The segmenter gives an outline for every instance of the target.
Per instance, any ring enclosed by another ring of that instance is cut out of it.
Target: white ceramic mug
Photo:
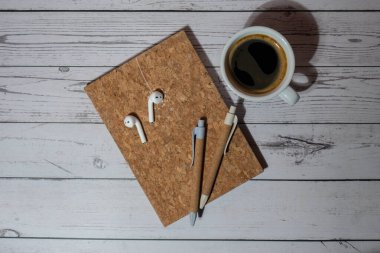
[[[222,54],[221,61],[221,73],[223,78],[225,82],[238,96],[248,100],[260,102],[277,96],[281,98],[290,105],[294,105],[300,98],[298,94],[294,89],[289,86],[293,76],[295,67],[295,59],[294,54],[292,48],[289,43],[285,38],[285,37],[278,32],[270,28],[261,26],[252,26],[254,27],[249,27],[242,30],[237,33],[231,38],[229,40],[224,47]],[[238,88],[233,84],[236,83],[229,80],[229,76],[226,71],[226,64],[229,64],[227,60],[229,56],[227,55],[231,46],[235,44],[238,41],[247,36],[251,36],[252,35],[264,35],[269,37],[273,39],[284,51],[286,58],[287,66],[285,74],[282,81],[278,84],[276,88],[269,92],[264,94],[248,94],[243,92]]]

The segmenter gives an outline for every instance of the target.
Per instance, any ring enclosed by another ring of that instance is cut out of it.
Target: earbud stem
[[[140,138],[142,143],[146,143],[147,142],[145,134],[140,122],[138,120],[136,123],[136,127]]]
[[[153,102],[149,100],[148,103],[148,113],[149,121],[150,123],[154,123],[154,113]]]

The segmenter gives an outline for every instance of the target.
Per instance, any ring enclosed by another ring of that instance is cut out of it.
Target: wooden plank
[[[149,0],[131,1],[103,0],[91,1],[87,0],[75,1],[61,1],[55,0],[47,1],[39,0],[35,1],[21,0],[14,0],[12,1],[0,0],[0,10],[103,10],[175,10],[194,11],[201,10],[224,11],[235,10],[244,11],[276,9],[286,10],[290,9],[303,10],[307,9],[316,10],[376,10],[380,9],[379,1],[373,0],[364,0],[360,1],[348,0],[337,0],[333,1],[323,0],[316,1],[310,0],[303,0],[297,1],[298,3],[288,1],[279,3],[278,1],[270,2],[263,0],[252,0],[248,1],[244,0],[230,1],[211,1],[193,0],[189,1],[181,0],[169,0],[159,1]]]
[[[6,236],[25,237],[73,238],[128,239],[249,239],[264,240],[269,238],[273,240],[326,240],[340,238],[357,240],[366,239],[380,240],[380,181],[351,181],[329,182],[281,181],[277,182],[267,181],[250,181],[211,203],[193,228],[189,224],[187,216],[166,228],[163,227],[137,182],[132,180],[46,180],[2,179],[0,185],[0,207],[2,211],[1,228]]]
[[[95,252],[121,253],[130,252],[161,252],[172,253],[177,252],[180,248],[182,253],[197,253],[201,252],[218,253],[243,252],[255,252],[270,253],[274,252],[291,253],[302,253],[306,252],[311,253],[339,253],[376,252],[380,247],[380,241],[335,241],[307,242],[265,241],[185,241],[171,240],[167,241],[145,240],[86,240],[54,239],[14,239],[4,238],[0,240],[0,246],[5,252],[22,253],[27,249],[32,250],[36,253],[52,253],[69,252],[74,253]]]
[[[314,125],[266,125],[242,125],[244,131],[252,134],[268,165],[267,169],[255,179],[376,179],[380,179],[379,165],[380,161],[380,125],[322,125],[318,124]],[[73,178],[107,178],[134,179],[133,175],[104,125],[97,124],[0,124],[0,177]]]
[[[248,123],[380,123],[379,98],[380,100],[379,84],[380,76],[379,67],[363,67],[359,68],[349,67],[332,68],[326,67],[320,67],[316,69],[298,67],[295,74],[293,86],[304,90],[301,94],[301,101],[294,107],[287,106],[281,99],[277,98],[261,103],[254,103],[247,101],[239,105],[238,113],[241,120]],[[90,100],[83,91],[84,85],[112,68],[74,67],[1,67],[0,72],[0,122],[101,122],[99,117]],[[209,68],[210,73],[227,104],[238,101],[237,97],[224,84],[219,78],[219,69]],[[311,79],[315,82],[309,89]]]
[[[252,25],[266,25],[276,29],[283,33],[293,46],[296,54],[296,61],[298,66],[307,66],[311,64],[315,66],[380,66],[380,46],[378,42],[379,28],[379,15],[375,12],[353,12],[348,14],[344,12],[288,12],[227,12],[223,13],[213,12],[165,12],[164,16],[162,12],[99,12],[2,12],[0,18],[0,52],[1,66],[115,66],[156,43],[183,27],[188,31],[192,41],[207,66],[218,66],[221,51],[228,38],[244,27]]]

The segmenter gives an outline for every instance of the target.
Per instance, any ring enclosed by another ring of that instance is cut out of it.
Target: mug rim
[[[275,30],[271,28],[262,26],[252,26],[244,29],[236,33],[228,40],[223,49],[221,57],[221,64],[220,64],[222,76],[228,87],[232,89],[234,93],[243,98],[249,100],[259,101],[263,101],[274,97],[278,95],[289,85],[291,80],[294,73],[295,65],[295,59],[293,51],[291,46],[284,36]],[[249,95],[241,91],[234,86],[230,81],[226,73],[225,64],[225,60],[228,51],[231,46],[238,40],[244,37],[257,34],[262,34],[270,37],[280,44],[284,51],[286,56],[287,65],[287,69],[285,75],[283,79],[277,87],[272,91],[267,94],[261,95]]]

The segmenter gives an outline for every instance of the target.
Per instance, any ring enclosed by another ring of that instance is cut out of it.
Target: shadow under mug
[[[295,59],[294,54],[289,42],[285,38],[285,37],[278,32],[270,28],[261,26],[253,26],[244,29],[235,34],[226,44],[222,52],[221,61],[221,73],[223,78],[225,82],[233,91],[236,94],[240,97],[249,100],[259,102],[278,96],[286,102],[291,105],[296,104],[300,98],[298,94],[294,89],[289,86],[293,76],[295,68]],[[238,41],[245,37],[253,35],[265,35],[271,38],[277,42],[281,46],[285,53],[287,65],[287,68],[283,79],[276,88],[269,92],[264,94],[248,94],[243,92],[235,86],[235,82],[230,81],[229,76],[226,72],[229,57],[228,53],[230,48]]]

